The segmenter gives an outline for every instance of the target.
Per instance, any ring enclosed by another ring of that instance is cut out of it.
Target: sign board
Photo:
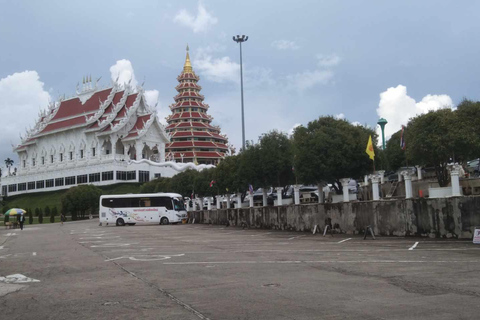
[[[480,227],[475,227],[474,235],[473,239],[473,243],[476,244],[480,244]]]

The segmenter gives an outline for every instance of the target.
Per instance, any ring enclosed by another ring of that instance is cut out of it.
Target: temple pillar
[[[250,208],[253,208],[254,207],[254,203],[253,192],[250,192],[249,203]]]
[[[349,194],[348,183],[350,179],[348,178],[342,178],[344,179],[340,179],[341,185],[342,183],[343,197],[343,202],[349,202]]]
[[[369,177],[370,176],[366,175],[364,177],[364,185],[367,186],[368,186],[369,182]]]
[[[222,197],[218,195],[216,197],[216,206],[217,210],[221,209],[221,205]]]
[[[209,197],[207,197],[207,210],[210,210],[208,211],[212,210],[211,205],[211,198]]]
[[[226,204],[228,209],[232,208],[231,207],[230,195],[228,193],[227,195]]]

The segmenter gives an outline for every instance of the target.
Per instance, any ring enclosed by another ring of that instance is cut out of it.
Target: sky
[[[176,78],[182,70],[188,43],[194,71],[200,76],[200,84],[215,125],[220,125],[232,145],[239,149],[241,145],[241,119],[239,45],[232,40],[233,35],[248,35],[249,39],[242,45],[243,57],[246,139],[256,142],[261,134],[274,130],[290,133],[297,125],[305,125],[321,116],[330,115],[373,128],[380,117],[387,118],[386,134],[387,138],[418,114],[441,108],[453,108],[464,99],[480,100],[478,63],[480,47],[478,40],[480,1],[354,1],[280,1],[244,0],[240,2],[214,0],[154,1],[21,1],[0,0],[0,164],[8,157],[18,161],[12,149],[25,134],[26,128],[33,127],[40,111],[64,95],[68,97],[74,95],[76,86],[83,76],[90,75],[102,85],[111,85],[111,79],[143,85],[150,105],[156,105],[161,121],[170,113],[168,106],[174,102]]]

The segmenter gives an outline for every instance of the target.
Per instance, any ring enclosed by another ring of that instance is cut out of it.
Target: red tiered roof
[[[212,117],[203,112],[191,111],[190,108],[201,108],[206,111],[210,107],[203,102],[204,96],[198,92],[202,89],[197,83],[199,78],[192,69],[188,51],[183,71],[177,78],[179,83],[175,88],[179,93],[174,97],[175,103],[169,106],[173,113],[166,118],[168,125],[166,129],[171,135],[172,138],[186,137],[199,137],[212,138],[220,141],[223,143],[218,143],[211,141],[174,141],[166,146],[166,154],[174,154],[174,159],[181,160],[180,152],[172,152],[178,148],[189,150],[181,153],[187,158],[191,159],[196,158],[199,163],[205,162],[208,157],[208,163],[223,158],[228,150],[227,144],[227,139],[219,134],[220,128],[211,126]],[[221,149],[223,152],[194,152],[193,148],[200,148]],[[185,107],[187,111],[176,112],[174,111]],[[207,131],[198,131],[199,128],[209,130]],[[186,120],[188,121],[176,122],[180,120]],[[195,91],[190,90],[195,88]]]

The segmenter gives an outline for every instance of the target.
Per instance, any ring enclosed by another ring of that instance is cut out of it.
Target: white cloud
[[[308,70],[301,73],[286,76],[287,86],[296,90],[300,93],[313,87],[319,84],[328,84],[335,74],[329,70],[318,70],[310,71]]]
[[[144,93],[145,98],[148,105],[154,108],[157,103],[159,98],[159,91],[157,90],[146,90]]]
[[[118,83],[123,84],[128,83],[131,79],[131,85],[135,87],[138,83],[135,77],[133,67],[130,61],[125,59],[117,60],[116,64],[110,67],[111,77],[114,82],[118,77]]]
[[[417,102],[407,94],[407,88],[401,84],[396,87],[392,87],[381,93],[380,94],[380,99],[379,106],[377,109],[377,113],[380,118],[384,118],[389,122],[385,127],[385,138],[388,140],[392,134],[401,129],[401,125],[406,125],[411,117],[421,114],[426,113],[431,110],[437,110],[443,108],[453,108],[453,100],[447,95],[427,95],[419,102]],[[377,133],[381,134],[380,126],[377,126]]]
[[[340,63],[341,59],[338,55],[334,54],[329,55],[325,55],[319,54],[318,56],[317,54],[318,63],[317,63],[319,67],[328,68],[336,66]]]
[[[2,129],[2,139],[0,139],[0,159],[2,159],[1,165],[3,165],[3,160],[8,157],[12,158],[16,158],[13,153],[11,143],[17,145],[20,141],[19,134],[24,135],[26,126],[33,126],[37,117],[40,108],[44,109],[51,100],[51,96],[44,88],[44,83],[40,81],[40,77],[36,71],[23,71],[25,72],[15,73],[4,78],[0,79],[0,109],[2,112],[2,117],[0,117],[0,126]]]
[[[355,121],[351,122],[352,125],[357,126],[362,126],[362,124],[361,123],[357,121]]]
[[[291,136],[293,135],[296,128],[302,125],[303,124],[297,123],[295,123],[292,128],[288,130],[288,134]]]
[[[345,115],[342,113],[338,113],[340,114],[334,115],[335,120],[336,119],[341,120],[345,119]]]
[[[199,1],[197,14],[198,15],[194,16],[184,9],[180,10],[174,18],[174,21],[192,29],[194,33],[204,32],[211,26],[215,25],[219,20],[206,10],[201,1]]]
[[[273,41],[271,45],[274,47],[279,50],[295,50],[299,49],[299,47],[294,41],[284,40],[275,40],[277,41]]]
[[[192,62],[194,68],[208,80],[219,83],[231,81],[232,82],[238,82],[239,80],[240,65],[230,59],[230,57],[226,56],[219,58],[214,58],[212,55],[213,52],[223,51],[222,47],[212,46],[198,49]]]

